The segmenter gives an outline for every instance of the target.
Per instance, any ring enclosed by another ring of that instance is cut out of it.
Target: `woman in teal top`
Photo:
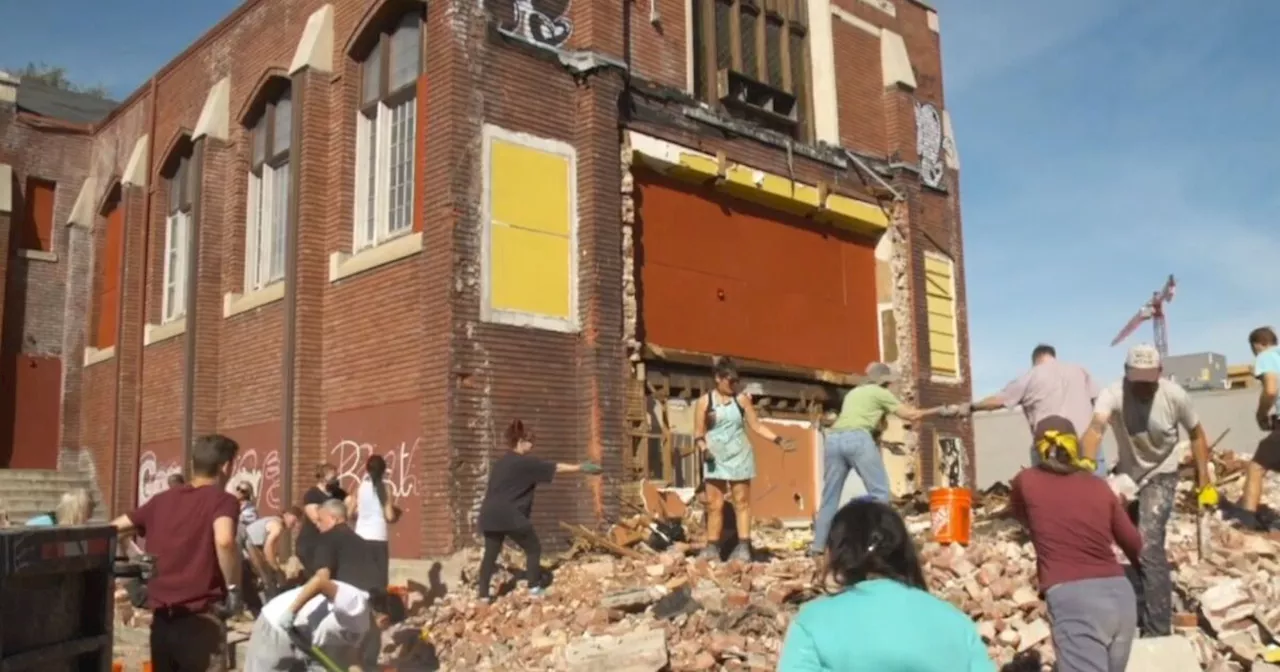
[[[914,545],[900,517],[887,505],[875,500],[857,500],[843,507],[834,518],[827,543],[827,576],[841,587],[839,592],[815,600],[802,607],[788,630],[777,671],[781,672],[994,672],[996,668],[972,620],[953,605],[928,593]]]
[[[792,446],[760,422],[749,395],[737,391],[739,377],[736,367],[728,357],[719,357],[714,362],[715,388],[695,403],[695,445],[703,459],[707,514],[707,545],[702,554],[705,558],[719,560],[721,555],[720,543],[723,530],[723,512],[726,496],[732,498],[738,536],[738,543],[729,559],[751,561],[750,481],[755,477],[755,459],[747,428],[787,450]]]

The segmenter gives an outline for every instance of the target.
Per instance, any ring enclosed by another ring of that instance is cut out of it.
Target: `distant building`
[[[1239,389],[1251,387],[1257,385],[1257,381],[1253,374],[1253,368],[1252,364],[1237,364],[1228,366],[1227,373],[1227,386],[1231,389]]]
[[[1164,360],[1164,372],[1168,377],[1173,379],[1188,390],[1214,389],[1227,389],[1227,368],[1226,357],[1217,353],[1202,352],[1168,357]]]

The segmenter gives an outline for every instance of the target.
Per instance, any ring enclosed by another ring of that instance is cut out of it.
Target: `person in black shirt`
[[[540,542],[530,519],[535,490],[538,483],[550,483],[557,473],[575,473],[598,474],[602,468],[590,462],[573,465],[542,460],[528,455],[533,446],[534,434],[527,430],[522,421],[517,419],[506,429],[506,439],[510,450],[491,465],[487,491],[480,510],[479,526],[484,536],[484,552],[479,573],[479,598],[488,602],[491,579],[504,541],[509,538],[522,548],[526,555],[526,582],[531,595],[541,595]]]
[[[380,580],[381,573],[372,553],[365,542],[347,523],[347,509],[342,501],[331,499],[320,506],[318,527],[320,531],[312,556],[314,567],[313,574],[325,574],[330,579],[349,584],[367,592],[376,589],[387,590],[387,585]]]
[[[336,499],[340,502],[345,501],[347,495],[340,486],[336,468],[330,464],[321,464],[316,468],[315,475],[316,481],[314,486],[308,489],[303,498],[304,515],[296,543],[296,554],[303,566],[305,578],[309,578],[314,574],[316,567],[313,557],[320,532],[317,526],[320,516],[320,507],[331,499]]]
[[[371,594],[386,593],[388,588],[380,555],[348,525],[348,512],[344,501],[331,499],[319,506],[318,537],[313,554],[314,572],[313,577],[322,577],[328,580],[340,581]],[[359,651],[362,669],[377,669],[377,661],[381,647],[381,637],[376,633],[372,636],[366,637]]]

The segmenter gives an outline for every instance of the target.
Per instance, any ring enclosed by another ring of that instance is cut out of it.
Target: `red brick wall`
[[[83,377],[86,400],[75,415],[75,444],[90,449],[117,511],[136,503],[139,478],[157,477],[181,458],[184,412],[191,411],[196,432],[218,430],[238,438],[252,459],[237,465],[245,478],[260,478],[260,501],[287,503],[308,486],[316,463],[336,460],[351,485],[368,453],[389,455],[395,483],[414,510],[396,531],[398,556],[442,552],[475,539],[474,518],[505,423],[518,416],[538,428],[540,454],[555,460],[599,459],[610,474],[599,487],[577,478],[561,479],[540,494],[535,522],[556,537],[558,520],[591,522],[614,511],[623,439],[623,383],[629,367],[622,349],[619,129],[622,125],[742,162],[868,199],[863,180],[841,168],[744,137],[729,137],[694,124],[619,119],[624,79],[607,67],[575,81],[551,53],[499,36],[480,7],[431,5],[427,16],[425,73],[420,80],[415,225],[422,232],[423,252],[336,282],[329,282],[330,255],[350,251],[358,69],[344,49],[382,3],[335,1],[335,73],[301,72],[293,77],[298,133],[290,163],[297,183],[294,340],[286,343],[288,299],[226,318],[221,311],[225,293],[242,291],[248,149],[240,118],[267,76],[284,74],[307,19],[321,0],[251,0],[162,70],[99,129],[77,166],[100,177],[101,190],[120,175],[138,137],[150,135],[147,187],[126,186],[119,337],[114,358],[82,370],[79,363],[88,325],[66,325],[77,343],[67,377]],[[480,321],[480,134],[484,122],[573,144],[578,156],[581,333],[564,334],[490,324]],[[230,76],[230,138],[206,138],[201,170],[198,315],[184,334],[143,347],[145,324],[159,322],[166,193],[159,169],[183,136],[193,132],[211,86]],[[855,149],[914,160],[913,96],[941,102],[936,40],[917,5],[902,2],[897,23],[916,60],[920,89],[912,95],[881,91],[877,50],[838,27],[836,50],[851,86],[840,91],[844,141]],[[573,46],[631,62],[636,78],[680,88],[685,86],[684,6],[680,0],[658,0],[661,24],[650,24],[647,7],[626,3],[572,3]],[[913,195],[910,223],[929,229],[929,239],[958,240],[958,218],[943,207],[955,192]],[[193,409],[184,409],[185,338],[196,336],[196,383]],[[286,356],[295,374],[290,415],[284,416]],[[960,388],[927,388],[921,395],[959,394]],[[292,492],[282,492],[285,466],[292,468]],[[91,244],[104,244],[101,217]],[[923,248],[923,233],[911,238],[915,255]],[[856,2],[849,10],[878,21]],[[291,422],[292,444],[282,443]],[[149,451],[157,461],[139,465]]]
[[[91,135],[71,128],[51,130],[18,113],[8,104],[0,103],[0,161],[13,167],[13,219],[3,232],[3,336],[0,340],[0,361],[8,374],[0,382],[0,414],[14,416],[19,410],[17,399],[28,405],[38,398],[38,414],[57,428],[41,439],[40,459],[26,464],[54,468],[61,452],[76,449],[77,435],[65,433],[68,417],[78,417],[82,383],[79,372],[86,315],[82,308],[85,283],[82,238],[66,224],[89,167]],[[55,366],[67,374],[48,379],[17,375],[17,366],[28,367],[31,362],[41,362],[41,371]],[[15,441],[13,430],[24,431],[14,417],[0,440],[8,445]],[[21,406],[22,413],[36,412],[31,406]]]

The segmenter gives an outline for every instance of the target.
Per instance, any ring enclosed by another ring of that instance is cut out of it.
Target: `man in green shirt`
[[[925,410],[918,409],[898,399],[888,387],[898,379],[896,374],[886,363],[874,362],[867,367],[865,381],[844,395],[840,413],[824,437],[824,472],[821,502],[815,525],[815,532],[811,553],[820,554],[824,552],[831,523],[837,511],[848,474],[853,469],[861,478],[870,497],[886,503],[890,501],[890,485],[882,456],[875,436],[888,415],[892,414],[910,423],[934,415],[957,415],[959,409],[955,407],[941,407]]]

